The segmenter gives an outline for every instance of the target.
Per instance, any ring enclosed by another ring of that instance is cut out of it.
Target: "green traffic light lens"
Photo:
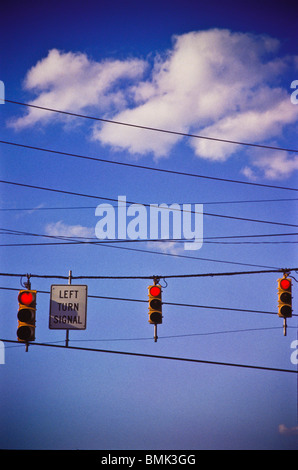
[[[287,305],[283,305],[280,310],[281,315],[284,317],[290,318],[292,315],[292,310],[291,306]]]
[[[158,324],[162,323],[162,317],[161,313],[157,312],[152,312],[150,315],[150,319],[153,323]]]
[[[17,331],[17,335],[19,339],[25,341],[29,341],[33,339],[34,337],[34,330],[32,327],[28,326],[20,326]]]

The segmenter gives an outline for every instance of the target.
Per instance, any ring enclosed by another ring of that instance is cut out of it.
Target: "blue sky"
[[[39,110],[10,103],[0,104],[1,140],[24,146],[0,144],[2,180],[57,190],[49,191],[0,183],[1,233],[1,273],[67,276],[70,269],[74,276],[163,276],[163,302],[207,306],[203,308],[163,305],[163,324],[158,327],[158,342],[153,341],[153,326],[149,324],[146,303],[101,299],[96,296],[146,300],[149,281],[114,279],[72,281],[88,285],[87,330],[70,332],[70,346],[95,348],[296,370],[291,361],[291,344],[297,337],[297,317],[288,320],[288,335],[283,337],[282,320],[277,315],[257,313],[253,310],[277,312],[277,273],[267,274],[182,278],[166,278],[172,275],[219,273],[297,267],[297,235],[297,206],[297,191],[284,188],[297,188],[298,154],[288,150],[297,149],[298,106],[291,102],[291,83],[298,78],[297,27],[297,7],[294,2],[225,2],[209,1],[94,2],[87,1],[68,4],[12,1],[2,8],[0,70],[7,100],[142,126],[267,146],[275,149],[244,146],[146,130]],[[1,405],[0,449],[297,449],[297,375],[287,373],[34,346],[26,354],[23,345],[5,343],[5,365],[0,365]],[[29,236],[27,232],[54,237],[95,237],[96,206],[119,196],[144,205],[157,204],[203,204],[203,246],[198,250],[185,250],[180,242],[165,243],[148,241],[100,245],[40,245],[60,240]],[[65,331],[48,330],[50,285],[68,281],[31,277],[32,287],[38,291],[36,342],[64,344]],[[17,325],[17,290],[21,286],[19,277],[1,276],[1,305],[0,338],[15,340]],[[25,145],[116,162],[213,177],[209,179],[161,172],[30,149]],[[294,312],[296,314],[297,283],[293,282]],[[24,233],[9,234],[7,229]],[[254,184],[231,183],[235,180]],[[244,308],[252,312],[233,311]]]

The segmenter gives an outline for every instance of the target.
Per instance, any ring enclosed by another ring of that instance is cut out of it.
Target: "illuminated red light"
[[[19,303],[23,304],[24,305],[28,306],[32,304],[35,298],[33,294],[34,293],[28,292],[22,292],[21,294],[20,292],[18,299]]]
[[[152,296],[156,296],[155,297],[160,295],[161,293],[161,288],[157,286],[152,286],[150,289],[150,293]]]
[[[291,284],[290,280],[286,279],[282,279],[280,282],[280,287],[285,290],[288,290],[290,288]]]

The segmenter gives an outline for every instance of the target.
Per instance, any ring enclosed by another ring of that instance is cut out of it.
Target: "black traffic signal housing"
[[[155,284],[148,287],[149,307],[149,323],[157,325],[162,323],[162,289],[160,285],[159,284]]]
[[[289,318],[292,317],[292,279],[285,276],[282,278],[278,279],[278,313],[279,317],[285,318]]]
[[[18,326],[17,333],[18,341],[24,342],[35,341],[36,312],[36,290],[30,290],[28,289],[19,291],[18,299],[19,305],[17,317],[18,317]]]

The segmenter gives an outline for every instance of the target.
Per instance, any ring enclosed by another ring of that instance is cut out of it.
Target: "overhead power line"
[[[17,208],[13,207],[5,208],[0,208],[0,211],[6,212],[25,211],[33,212],[36,211],[59,210],[88,210],[92,209],[94,210],[97,206],[58,206],[54,207],[23,207]],[[243,200],[221,201],[201,201],[200,204],[207,205],[218,205],[239,204],[248,203],[253,204],[257,203],[288,202],[298,201],[298,198],[281,198],[277,199],[269,199],[247,200]],[[198,204],[198,202],[189,202],[184,204]],[[114,208],[117,208],[117,205],[113,205]]]
[[[184,240],[177,240],[173,239],[163,240],[152,240],[148,239],[144,240],[101,240],[82,237],[74,237],[76,238],[81,238],[78,240],[73,237],[58,236],[38,234],[31,233],[0,228],[0,235],[3,230],[5,235],[19,235],[41,237],[52,238],[60,240],[68,240],[66,241],[53,242],[13,243],[4,243],[0,244],[0,247],[13,247],[36,246],[46,246],[75,245],[79,245],[83,246],[88,245],[138,252],[143,253],[154,254],[162,256],[167,256],[211,262],[230,264],[241,266],[259,267],[266,268],[273,268],[273,266],[264,265],[227,260],[212,259],[208,258],[175,253],[170,253],[158,251],[135,248],[123,246],[115,246],[114,243],[125,243],[132,242],[130,243],[143,242],[159,242],[163,241],[168,242],[183,242]],[[238,243],[236,242],[208,242],[211,243]],[[256,243],[266,243],[266,242],[254,242]],[[237,242],[240,243],[246,243],[244,242]],[[249,243],[255,243],[253,242],[246,242]],[[275,242],[278,243],[284,243],[282,242]],[[267,242],[269,243],[275,243],[273,242]]]
[[[249,328],[232,330],[216,331],[200,333],[181,334],[175,335],[159,335],[158,338],[160,340],[166,339],[183,338],[220,335],[240,333],[255,332],[267,331],[280,330],[280,327],[263,327],[259,328]],[[82,342],[80,343],[103,342],[121,342],[144,341],[152,340],[151,336],[146,337],[139,337],[117,338],[102,338],[90,339],[82,340],[84,339],[74,340],[72,338],[71,342],[73,343]],[[9,349],[17,347],[23,347],[22,343],[18,342],[17,346],[9,346],[5,349]],[[57,341],[49,343],[52,344],[64,343],[64,341]],[[296,326],[287,326],[288,329],[296,329]]]
[[[49,347],[72,350],[81,351],[105,353],[110,354],[123,355],[135,357],[139,357],[160,359],[193,363],[198,363],[203,364],[224,366],[251,369],[267,371],[271,371],[298,374],[298,370],[285,369],[269,367],[252,365],[223,362],[178,357],[157,355],[140,353],[136,353],[124,351],[107,350],[103,349],[90,348],[86,348],[74,346],[67,346],[49,343],[44,343],[30,342],[26,344],[34,346],[38,346]],[[0,341],[11,343],[21,344],[17,341],[13,340],[2,339],[1,337]]]
[[[41,246],[77,245],[83,246],[88,245],[111,248],[144,253],[153,254],[199,260],[203,261],[237,265],[240,266],[244,266],[268,268],[276,268],[272,266],[248,263],[237,261],[213,259],[203,257],[193,256],[175,253],[169,253],[158,251],[127,247],[111,245],[111,243],[124,243],[128,242],[135,243],[145,240],[109,240],[111,241],[89,239],[87,238],[83,240],[77,240],[73,237],[67,237],[42,234],[38,234],[0,228],[5,234],[14,235],[21,235],[39,237],[43,237],[53,239],[64,240],[57,242],[11,243],[0,244],[0,247],[8,247]],[[156,242],[161,242],[161,240],[152,240],[146,239],[147,242],[155,241]],[[175,240],[167,240],[172,242]]]
[[[252,309],[247,309],[230,307],[212,306],[194,304],[190,304],[173,302],[164,302],[163,300],[163,305],[167,305],[171,306],[187,308],[204,309],[241,312],[246,313],[251,313],[272,315],[276,316],[276,312],[260,310]],[[109,300],[125,302],[140,303],[148,303],[148,300],[140,299],[135,299],[118,297],[106,296],[94,295],[88,294],[87,297],[89,298],[103,300]],[[18,288],[4,287],[0,287],[0,290],[20,291]],[[38,290],[38,294],[51,294],[47,291]]]
[[[97,199],[114,202],[118,202],[118,199],[114,198],[110,198],[103,196],[92,195],[70,191],[53,188],[44,187],[40,186],[4,180],[0,180],[0,183],[7,184],[34,189],[64,194],[81,197]],[[255,219],[218,214],[210,213],[204,211],[204,216],[209,216],[228,219],[259,223],[275,225],[287,226],[292,227],[298,227],[298,224],[293,224]],[[146,207],[150,207],[150,204],[146,203],[141,203],[133,201],[125,201],[129,204],[137,204],[142,205]],[[166,210],[173,211],[178,209],[169,207]],[[195,213],[199,213],[191,210],[188,212]]]
[[[153,279],[157,277],[160,279],[179,278],[209,277],[223,276],[242,275],[260,274],[277,273],[289,273],[293,271],[298,271],[298,266],[293,268],[283,268],[263,270],[245,271],[228,272],[206,273],[183,274],[179,274],[165,275],[167,274],[159,275],[135,276],[114,276],[94,275],[90,275],[72,276],[72,280],[85,279],[104,279],[117,280],[115,279],[129,280],[133,279],[144,280]],[[69,279],[69,275],[58,275],[38,274],[34,274],[30,273],[29,276],[33,278],[54,279]],[[29,273],[0,273],[0,276],[15,277],[26,277]]]
[[[39,246],[72,245],[76,244],[83,245],[87,244],[92,245],[100,245],[109,247],[110,243],[139,243],[143,242],[148,243],[152,243],[156,242],[159,243],[164,242],[169,243],[184,243],[187,239],[153,239],[155,240],[145,239],[130,240],[120,239],[113,239],[108,241],[104,240],[99,240],[95,238],[75,237],[79,239],[74,240],[70,237],[62,237],[68,241],[61,242],[57,242],[17,243],[1,243],[0,246],[3,247]],[[252,245],[267,244],[297,244],[298,241],[277,240],[273,241],[216,241],[204,240],[204,244],[238,245],[243,245],[248,244]],[[12,232],[1,232],[0,228],[0,235],[22,235]],[[203,259],[192,256],[191,255],[190,258],[197,259]],[[145,252],[152,252],[149,250],[138,250]],[[127,247],[118,246],[118,248],[123,249]],[[39,237],[43,237],[46,235],[36,235]],[[172,253],[168,253],[175,256],[178,254]],[[23,236],[31,236],[24,233]],[[155,252],[158,254],[164,254],[161,252]],[[61,237],[55,237],[53,238],[62,239]],[[244,262],[239,264],[245,264]]]
[[[210,176],[192,173],[184,172],[141,165],[134,164],[125,162],[113,161],[96,157],[94,157],[66,152],[45,148],[1,140],[0,139],[0,143],[14,146],[18,147],[27,148],[31,150],[36,150],[69,157],[90,160],[98,162],[111,164],[118,165],[146,170],[154,171],[183,176],[190,177],[201,178],[205,179],[225,182],[239,184],[243,184],[253,186],[267,187],[267,188],[287,190],[298,191],[298,188],[292,188],[281,186],[238,180]]]
[[[172,238],[164,239],[166,238],[158,239],[110,239],[99,239],[95,237],[56,235],[42,234],[23,231],[17,231],[17,230],[0,227],[0,235],[31,236],[36,237],[51,238],[68,241],[87,243],[97,243],[101,244],[112,243],[131,243],[166,242],[183,243],[189,239],[184,238],[178,239]],[[248,238],[252,238],[292,236],[298,236],[297,231],[292,233],[265,234],[243,235],[220,236],[204,237],[204,243],[221,243],[217,240],[241,238],[239,239]],[[264,243],[283,243],[283,241],[275,241],[277,242],[262,242]],[[298,243],[295,241],[290,241],[287,243]],[[236,242],[230,242],[233,243],[238,243]],[[244,242],[238,242],[241,243],[246,243]],[[258,243],[263,243],[261,242],[255,242]],[[254,242],[246,242],[250,243]]]
[[[219,138],[187,133],[159,128],[152,127],[131,123],[117,121],[109,119],[102,118],[86,115],[65,111],[55,109],[16,101],[6,99],[3,101],[10,103],[24,106],[42,110],[66,115],[70,116],[83,118],[112,124],[135,128],[174,135],[178,135],[183,137],[187,137],[199,139],[219,142],[237,145],[261,148],[266,149],[275,150],[298,153],[298,149],[292,149],[266,145],[245,142]]]
[[[97,242],[67,241],[69,242],[52,242],[30,243],[1,244],[0,243],[0,247],[13,247],[36,246],[49,246],[72,245],[79,245],[90,244],[101,247],[132,251],[151,254],[156,254],[162,256],[169,256],[203,261],[220,263],[236,265],[240,266],[261,267],[269,268],[271,266],[248,263],[226,260],[213,259],[201,257],[185,255],[173,253],[159,252],[158,251],[141,249],[128,247],[118,246]]]
[[[0,227],[0,234],[5,235],[20,235],[51,238],[66,240],[77,241],[82,240],[83,242],[90,241],[99,241],[103,244],[108,243],[130,243],[153,242],[181,242],[181,244],[188,239],[171,239],[173,238],[165,239],[110,239],[106,239],[100,240],[96,238],[92,237],[75,236],[69,237],[71,236],[57,235],[39,234],[30,232],[20,231]],[[269,237],[298,236],[298,232],[293,232],[291,233],[262,234],[261,234],[218,236],[204,237],[204,241],[210,241],[226,239],[260,238]]]

